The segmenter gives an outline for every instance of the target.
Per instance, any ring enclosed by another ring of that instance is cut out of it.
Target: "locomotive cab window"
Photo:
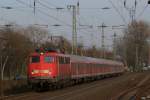
[[[40,62],[40,57],[38,56],[32,56],[30,60],[31,63],[36,63]]]
[[[44,59],[44,60],[46,63],[50,63],[54,62],[54,57],[49,56],[45,56]]]

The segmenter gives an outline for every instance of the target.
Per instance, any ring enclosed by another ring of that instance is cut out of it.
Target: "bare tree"
[[[26,31],[25,32],[27,37],[32,41],[33,45],[35,48],[38,47],[39,47],[48,40],[49,37],[48,32],[46,29],[41,29],[43,28],[32,26],[30,26],[25,29]]]
[[[124,37],[120,40],[118,42],[118,46],[117,51],[119,54],[120,55],[124,58],[128,65],[128,67],[130,67],[133,71],[137,71],[142,69],[142,67],[146,65],[148,60],[148,45],[147,41],[146,41],[149,36],[149,25],[146,23],[142,21],[136,22],[135,20],[133,23],[129,24],[127,28],[124,31]]]
[[[22,71],[22,67],[24,66],[24,72],[25,70],[25,60],[28,56],[30,51],[31,52],[33,50],[31,41],[29,40],[30,39],[18,31],[14,30],[10,28],[4,28],[2,34],[3,37],[7,39],[3,45],[2,44],[3,49],[1,51],[1,55],[3,59],[5,59],[5,57],[8,57],[8,60],[6,64],[5,63],[6,67],[4,71],[7,73],[4,73],[8,76],[14,76],[14,74],[19,73]],[[2,60],[2,63],[4,63],[4,61],[6,60]]]
[[[58,49],[62,52],[69,54],[71,54],[71,43],[65,38],[61,36],[57,36],[56,38],[55,36],[55,39],[48,40],[41,46],[44,48],[51,48]]]

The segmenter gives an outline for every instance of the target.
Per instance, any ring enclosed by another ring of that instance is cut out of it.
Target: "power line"
[[[111,0],[108,0],[116,11],[120,16],[125,24],[127,24],[127,23],[124,17],[120,12],[116,6],[115,6]]]
[[[42,0],[42,2],[46,2],[44,3],[49,4],[53,6],[53,7],[60,8],[58,6],[49,2],[45,0]],[[81,9],[85,10],[83,9],[87,10],[85,9],[90,10],[99,10],[103,8],[79,8]],[[102,7],[105,9],[110,8],[108,7]],[[48,7],[51,9],[54,9],[52,8]],[[65,8],[64,7],[64,9],[65,9]]]
[[[69,24],[51,15],[50,15],[47,13],[37,8],[39,12],[54,19],[57,21],[58,21],[66,25],[67,26],[71,27],[73,26]],[[20,0],[15,0],[22,4],[27,6],[31,8],[35,8],[31,6],[24,2]],[[45,5],[38,1],[38,3],[39,3],[43,6],[49,9],[51,9],[51,8]],[[78,22],[78,21],[77,20],[77,22]],[[89,31],[88,30],[88,32],[89,32]]]
[[[38,11],[43,14],[47,16],[52,18],[53,19],[66,25],[67,26],[71,27],[73,26],[69,24],[51,15],[37,8]],[[22,1],[18,0],[15,0],[18,2],[31,8],[35,8]]]
[[[37,2],[42,6],[47,8],[48,9],[52,9],[50,7],[40,2]],[[66,9],[65,8],[57,7],[56,9],[58,10],[62,9]],[[76,20],[78,24],[79,23],[80,25],[80,21]]]
[[[141,17],[144,13],[148,6],[148,3],[143,9],[139,15],[138,14],[137,18]]]
[[[47,1],[41,0],[47,4],[49,4],[53,6],[54,7],[58,7],[58,6]]]
[[[56,20],[57,21],[58,21],[64,24],[69,27],[71,27],[73,26],[69,24],[51,15],[50,15],[47,13],[39,9],[37,9],[39,12],[43,14]],[[27,6],[31,8],[35,8],[22,1],[19,0],[15,0],[22,4]]]
[[[52,16],[45,12],[39,9],[36,9],[41,13],[54,19],[57,21],[58,21],[64,24],[69,27],[71,27],[73,26],[69,24],[53,16]],[[18,2],[25,5],[31,8],[35,8],[22,1],[18,0],[15,1],[19,1]]]
[[[24,2],[19,0],[15,0],[18,2],[22,4],[30,7],[31,8],[33,7]]]
[[[34,2],[34,6],[31,5],[31,1],[30,0],[30,4],[28,4],[19,0],[15,0],[18,2],[21,4],[22,4],[30,8],[34,8],[34,17],[35,15],[35,4]],[[41,20],[47,22],[48,22],[48,21],[38,16],[37,17]],[[33,1],[35,2],[35,0]],[[20,8],[22,8],[21,6]],[[13,6],[13,8],[14,8],[14,7]],[[37,8],[37,7],[36,6],[36,8]]]
[[[40,2],[37,2],[42,6],[47,8],[48,9],[52,9],[50,7]],[[62,9],[66,9],[64,8],[58,7],[55,9],[59,10]],[[80,21],[76,20],[77,24],[78,22],[80,26]]]
[[[66,9],[61,7],[51,8],[45,4],[41,3],[42,2],[37,1],[40,5],[47,8],[51,10],[52,9],[59,10]]]
[[[53,16],[48,14],[49,13],[47,13],[43,11],[38,9],[39,12],[43,14],[52,18],[55,20],[64,24],[67,26],[71,27],[73,26],[69,24]]]
[[[36,10],[45,15],[48,16],[66,25],[66,26],[72,27],[73,26],[55,17],[48,14],[49,14],[39,9]],[[26,5],[27,6],[31,8],[35,8],[31,6],[24,2],[19,0],[15,0],[19,2],[22,4]],[[87,31],[86,33],[90,31],[84,30],[84,31]],[[48,8],[47,6],[46,8]],[[92,33],[90,32],[90,33]],[[43,5],[44,6],[44,5]],[[83,31],[83,30],[82,30]]]

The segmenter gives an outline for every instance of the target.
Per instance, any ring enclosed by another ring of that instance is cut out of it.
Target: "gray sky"
[[[68,10],[66,5],[76,5],[78,1],[80,2],[80,6],[79,15],[77,15],[78,35],[78,43],[83,42],[85,46],[88,46],[95,45],[98,47],[102,46],[101,45],[101,30],[96,27],[96,26],[100,25],[104,22],[107,26],[120,25],[128,25],[126,24],[130,22],[129,12],[124,8],[124,0],[37,0],[36,6],[36,12],[34,16],[32,5],[33,7],[33,0],[1,0],[0,5],[0,25],[3,25],[11,22],[20,25],[26,26],[34,24],[49,25],[48,30],[55,35],[62,35],[66,37],[70,40],[71,40],[72,32],[70,25],[72,24],[72,12]],[[143,20],[149,23],[150,21],[150,13],[149,15],[150,9],[150,4],[148,7],[147,5],[147,1],[149,0],[137,0],[136,19],[139,20]],[[121,36],[121,30],[117,30],[117,29],[113,30],[109,27],[105,29],[105,44],[110,46],[111,44],[112,46],[112,36],[115,31],[119,37],[120,34]],[[126,4],[130,9],[134,4],[135,0],[126,0]],[[80,24],[85,25],[91,25],[94,27],[92,28],[82,27],[78,25]],[[62,7],[67,9],[64,10],[60,10],[52,9],[58,7]],[[5,9],[2,7],[7,7],[5,6],[10,6],[14,8],[12,9]],[[63,25],[60,27],[53,27],[54,24],[58,24]],[[105,7],[108,7],[112,9],[106,10],[100,9]],[[113,7],[116,6],[117,10]],[[113,5],[111,3],[112,1]],[[122,20],[125,19],[125,21]],[[17,2],[20,1],[22,2]]]

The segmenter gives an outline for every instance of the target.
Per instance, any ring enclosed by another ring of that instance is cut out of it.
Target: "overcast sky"
[[[2,25],[10,23],[15,23],[22,26],[26,26],[34,24],[46,25],[50,26],[48,28],[44,27],[42,28],[45,28],[49,30],[54,35],[62,35],[66,37],[71,41],[72,33],[72,29],[70,25],[72,25],[72,11],[67,9],[67,5],[76,5],[78,1],[79,1],[80,7],[79,12],[77,16],[78,34],[78,41],[79,43],[83,42],[85,46],[97,45],[95,46],[100,48],[101,44],[101,30],[96,27],[104,22],[106,26],[121,25],[127,25],[130,21],[129,12],[128,10],[124,8],[124,0],[41,0],[37,0],[36,7],[35,15],[34,16],[33,9],[33,0],[0,0],[0,25]],[[150,4],[148,7],[147,2],[149,0],[137,0],[136,16],[136,20],[143,20],[149,23],[150,21]],[[115,31],[119,37],[121,34],[121,30],[117,30],[117,29],[113,30],[109,27],[105,29],[105,45],[111,46],[112,44],[112,36]],[[130,8],[134,5],[135,1],[136,0],[126,0],[126,5],[129,9]],[[79,24],[86,25],[92,25],[93,27],[94,28],[83,27],[79,26]],[[63,10],[57,10],[53,8],[59,7],[66,8]],[[63,25],[60,27],[55,27],[51,25],[58,24]],[[7,6],[9,6],[13,8],[14,9],[5,9],[3,8]],[[100,8],[104,8],[104,7],[108,7],[111,9],[104,10]]]

